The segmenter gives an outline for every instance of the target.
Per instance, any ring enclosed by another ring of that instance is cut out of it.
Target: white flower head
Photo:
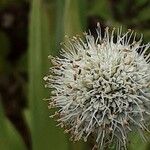
[[[122,32],[122,28],[117,29],[117,32],[114,28],[111,32],[106,27],[104,37],[102,37],[100,26],[98,22],[97,35],[96,39],[90,34],[85,34],[85,41],[79,37],[68,38],[67,42],[61,52],[61,57],[55,57],[49,56],[54,66],[50,68],[50,75],[43,78],[46,80],[46,87],[52,89],[52,95],[50,99],[50,107],[58,108],[58,111],[52,116],[60,116],[57,120],[61,126],[66,128],[65,132],[69,132],[72,136],[73,141],[77,141],[83,138],[87,142],[88,137],[94,135],[95,141],[100,149],[103,148],[110,143],[115,143],[117,149],[126,148],[128,140],[128,134],[132,131],[137,131],[143,138],[144,136],[143,132],[146,130],[148,131],[147,126],[150,116],[150,63],[149,65],[150,56],[147,52],[150,44],[142,45],[142,38],[136,42],[136,34],[130,30],[123,34]]]

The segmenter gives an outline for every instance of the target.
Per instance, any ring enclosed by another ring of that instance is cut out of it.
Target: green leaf
[[[64,17],[64,34],[68,36],[72,36],[76,34],[80,34],[82,31],[81,23],[79,11],[79,2],[81,1],[77,0],[65,0],[65,4]]]
[[[49,21],[54,21],[48,19],[48,15],[46,10],[46,5],[43,4],[41,0],[33,0],[32,3],[30,18],[30,24],[29,45],[29,97],[30,105],[31,127],[31,131],[33,150],[45,150],[49,149],[56,150],[67,150],[67,146],[68,147],[65,135],[61,132],[59,128],[55,126],[55,122],[51,119],[49,118],[50,112],[47,107],[48,104],[44,101],[42,99],[46,97],[46,95],[44,85],[43,78],[46,73],[48,69],[49,64],[48,59],[48,55],[52,53],[50,46],[50,41],[53,37],[50,37]]]
[[[56,24],[55,37],[56,37],[55,39],[56,43],[55,41],[56,45],[55,43],[55,49],[56,47],[60,48],[60,44],[62,41],[64,34],[64,25],[63,20],[64,22],[62,15],[64,11],[65,0],[57,0],[56,7],[57,5],[56,9],[57,7],[56,20]]]
[[[4,112],[2,108],[1,99],[0,100],[0,149],[3,150],[26,150],[25,145],[22,140],[20,136],[16,130],[12,125],[6,118],[4,114]]]

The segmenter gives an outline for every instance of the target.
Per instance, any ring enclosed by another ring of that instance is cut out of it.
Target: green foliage
[[[33,0],[32,5],[31,15],[30,22],[30,26],[29,47],[29,78],[30,76],[29,83],[29,97],[30,103],[31,125],[31,131],[33,147],[33,150],[39,150],[44,149],[42,150],[51,149],[59,150],[62,149],[67,149],[67,142],[64,134],[63,134],[58,128],[57,131],[54,123],[49,117],[50,113],[47,107],[47,103],[41,100],[46,96],[46,95],[44,91],[44,85],[43,80],[44,74],[48,68],[48,60],[47,58],[50,53],[50,44],[49,46],[50,40],[49,25],[47,15],[45,11],[43,3],[39,0]],[[58,143],[59,140],[59,145]]]
[[[0,149],[3,150],[26,150],[25,146],[20,136],[17,131],[16,131],[12,125],[6,118],[4,114],[3,107],[2,109],[1,97],[0,99]]]
[[[79,1],[77,0],[65,0],[65,4],[64,17],[64,33],[69,36],[73,36],[76,33],[80,33],[81,31],[81,25],[79,13]]]

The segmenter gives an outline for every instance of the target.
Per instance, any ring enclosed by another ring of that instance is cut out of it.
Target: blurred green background
[[[62,129],[56,126],[56,122],[48,117],[53,111],[47,109],[48,103],[42,99],[50,96],[49,91],[44,88],[43,76],[47,73],[50,66],[48,58],[48,54],[57,55],[60,49],[60,42],[64,40],[64,35],[72,36],[90,30],[94,35],[97,22],[101,23],[103,27],[107,26],[114,27],[118,27],[122,25],[125,29],[130,28],[139,33],[144,33],[144,43],[149,42],[150,36],[150,30],[149,26],[150,22],[150,0],[0,0],[0,150],[91,150],[93,145],[90,141],[87,143],[80,142],[74,143],[69,141],[69,135],[64,134]],[[136,133],[135,133],[130,136],[131,143],[128,149],[135,150],[150,150],[150,143],[143,143]]]

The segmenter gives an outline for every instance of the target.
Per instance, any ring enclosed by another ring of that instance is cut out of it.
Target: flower
[[[85,34],[85,41],[79,37],[67,38],[67,44],[65,43],[61,53],[61,57],[55,57],[49,56],[53,65],[50,69],[50,74],[43,78],[46,82],[46,87],[52,89],[52,95],[50,99],[50,107],[58,108],[58,110],[52,117],[56,116],[60,117],[57,120],[61,126],[66,128],[65,132],[71,133],[73,141],[77,141],[83,138],[87,142],[88,137],[94,135],[98,148],[104,148],[107,144],[116,143],[116,148],[121,149],[122,145],[126,150],[128,139],[128,133],[135,131],[139,132],[142,137],[144,137],[143,131],[148,131],[147,126],[150,116],[150,63],[149,65],[150,56],[147,52],[149,47],[149,43],[145,45],[141,45],[142,41],[142,37],[136,42],[136,34],[130,30],[123,34],[122,32],[122,28],[117,29],[117,33],[115,29],[110,32],[108,26],[105,30],[104,37],[102,37],[100,25],[98,22],[97,35],[96,39],[90,34]]]

